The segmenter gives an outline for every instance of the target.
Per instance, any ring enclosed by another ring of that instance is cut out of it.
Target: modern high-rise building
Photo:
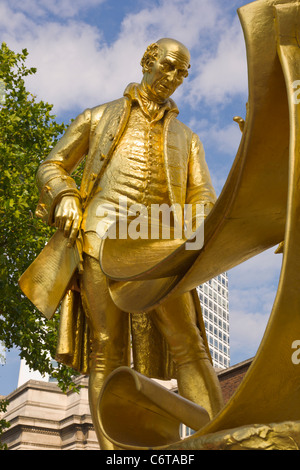
[[[217,368],[224,369],[230,367],[230,351],[229,328],[229,311],[228,288],[228,277],[227,273],[223,273],[202,285],[197,288],[198,293],[201,305],[209,346],[214,366]]]

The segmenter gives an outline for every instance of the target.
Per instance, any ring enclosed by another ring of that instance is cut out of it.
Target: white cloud
[[[10,0],[9,3],[10,7],[15,11],[20,11],[32,17],[37,18],[46,18],[49,13],[56,15],[61,18],[70,18],[76,16],[81,11],[102,4],[107,0],[50,0]]]
[[[193,48],[199,44],[199,38],[205,35],[205,32],[211,31],[215,26],[220,13],[218,3],[214,0],[190,0],[183,2],[180,0],[163,0],[155,6],[151,6],[136,13],[134,13],[125,18],[123,24],[123,35],[127,36],[135,32],[139,38],[144,38],[144,40],[151,41],[164,37],[173,37],[185,43],[186,47]]]
[[[237,123],[233,122],[223,125],[217,122],[213,122],[207,119],[202,119],[199,121],[192,119],[189,124],[194,131],[201,136],[201,140],[212,143],[210,144],[215,147],[216,151],[220,151],[225,154],[231,156],[235,156],[236,153],[241,140],[242,134]]]
[[[230,88],[238,91],[243,88],[242,81],[238,78],[237,69],[240,64],[241,46],[236,50],[239,25],[232,24],[231,16],[226,16],[226,8],[223,3],[217,0],[190,0],[183,2],[176,0],[163,0],[126,16],[120,26],[119,34],[115,42],[108,46],[100,30],[80,19],[80,10],[102,4],[103,0],[89,0],[85,2],[78,0],[64,0],[49,2],[45,0],[2,1],[0,8],[0,26],[2,30],[2,40],[6,41],[9,47],[18,50],[26,47],[30,53],[28,62],[39,70],[30,83],[31,90],[40,98],[54,104],[56,113],[76,108],[80,109],[113,99],[121,95],[128,82],[141,80],[141,71],[139,63],[146,46],[159,37],[176,37],[192,49],[194,75],[184,91],[185,101],[188,93],[195,104],[206,94],[209,99],[212,97],[219,102],[226,98]],[[222,80],[218,80],[217,76],[222,70]],[[235,83],[240,83],[238,90]],[[206,51],[210,51],[208,58]]]
[[[28,36],[27,47],[30,52],[30,61],[32,65],[37,64],[38,72],[31,80],[30,86],[38,96],[55,105],[56,113],[70,108],[83,108],[97,104],[98,94],[101,98],[101,91],[105,93],[105,82],[101,76],[102,70],[106,67],[105,52],[99,55],[98,50],[102,38],[97,29],[79,22],[73,21],[63,26],[57,23],[50,23],[36,31],[36,37],[34,41]]]
[[[251,313],[246,314],[243,312],[237,312],[233,310],[230,310],[230,351],[231,365],[238,363],[251,358],[255,356],[262,340],[265,329],[269,318],[269,314]]]
[[[225,21],[220,23],[221,27],[217,33],[218,40],[216,52],[214,49],[211,53],[206,51],[199,55],[195,65],[197,69],[197,73],[190,86],[190,103],[194,106],[198,105],[201,100],[211,105],[223,105],[231,100],[234,95],[245,95],[248,89],[247,70],[245,43],[240,23],[236,18],[232,23]]]
[[[189,127],[197,134],[198,134],[204,146],[206,157],[209,167],[214,187],[218,195],[219,195],[224,185],[230,170],[231,165],[235,158],[242,136],[242,134],[237,123],[232,121],[228,124],[225,124],[216,120],[205,118],[199,120],[195,117],[188,122]]]
[[[276,246],[266,251],[265,251],[233,269],[231,272],[231,281],[233,284],[238,282],[242,288],[246,288],[250,284],[256,287],[259,287],[270,282],[277,288],[282,261],[282,255],[275,254]]]

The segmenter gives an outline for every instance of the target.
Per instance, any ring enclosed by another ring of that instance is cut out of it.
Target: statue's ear
[[[154,44],[149,45],[146,50],[144,55],[141,61],[141,65],[143,69],[143,73],[152,71],[151,70],[152,66],[154,62],[158,57],[159,53],[159,45],[156,43],[152,43]]]

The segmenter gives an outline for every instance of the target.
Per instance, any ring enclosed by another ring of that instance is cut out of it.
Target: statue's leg
[[[89,402],[93,421],[101,449],[109,450],[113,449],[113,445],[105,439],[99,428],[96,417],[97,415],[97,406],[100,392],[104,381],[109,373],[118,367],[128,365],[128,315],[118,309],[112,301],[107,288],[106,279],[101,270],[98,261],[87,255],[84,260],[84,268],[81,280],[81,289],[83,305],[89,324],[91,332],[91,345],[89,387]]]
[[[171,353],[177,367],[178,390],[181,395],[205,408],[209,414],[211,418],[217,414],[223,406],[223,401],[222,394],[219,382],[208,355],[199,329],[197,326],[196,311],[192,296],[189,292],[181,296],[164,302],[153,314],[153,319],[165,338],[170,348]]]

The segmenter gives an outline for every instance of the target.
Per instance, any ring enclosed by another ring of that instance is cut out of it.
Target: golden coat
[[[123,98],[85,111],[74,120],[61,139],[38,169],[37,182],[40,192],[40,200],[35,214],[51,225],[54,221],[54,210],[61,197],[68,194],[75,194],[80,197],[84,210],[92,197],[102,175],[126,126],[130,114],[132,99],[130,91],[136,85],[131,84],[125,91]],[[174,207],[182,207],[186,204],[203,204],[208,214],[216,198],[205,159],[203,147],[197,135],[177,119],[178,110],[171,99],[171,109],[164,118],[163,137],[163,149],[169,197]],[[88,373],[89,334],[78,291],[68,289],[62,303],[60,332],[57,350],[57,359],[84,373]],[[131,318],[131,330],[135,348],[136,368],[145,375],[165,379],[174,377],[174,365],[163,338],[152,323],[149,315],[142,314]],[[198,296],[194,291],[193,296],[198,317],[200,331],[208,349]],[[71,175],[85,157],[85,163],[81,185],[78,189]],[[149,365],[139,360],[139,351],[146,348],[151,348]]]

